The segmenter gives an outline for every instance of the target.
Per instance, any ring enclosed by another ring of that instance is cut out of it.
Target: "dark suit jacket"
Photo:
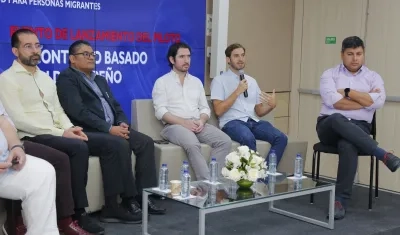
[[[61,105],[73,124],[81,127],[86,131],[92,131],[109,132],[110,124],[106,122],[105,116],[102,104],[100,99],[78,71],[71,68],[68,68],[61,72],[58,77],[56,82],[58,95]],[[104,97],[110,105],[114,115],[114,121],[113,125],[118,125],[122,122],[129,123],[119,103],[114,98],[105,78],[96,74],[95,81]]]

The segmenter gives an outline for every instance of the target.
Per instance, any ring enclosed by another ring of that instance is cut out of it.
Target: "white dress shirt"
[[[157,79],[153,88],[152,95],[155,114],[158,120],[162,120],[162,117],[168,112],[176,116],[186,119],[199,119],[201,114],[207,114],[210,118],[210,112],[202,82],[198,78],[187,73],[184,79],[183,86],[181,83],[178,74],[171,70],[172,71]]]

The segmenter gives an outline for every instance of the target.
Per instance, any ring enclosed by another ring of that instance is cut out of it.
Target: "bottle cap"
[[[216,161],[216,157],[215,159],[213,156],[212,161]]]
[[[164,163],[161,165],[166,167],[167,165],[168,164]]]

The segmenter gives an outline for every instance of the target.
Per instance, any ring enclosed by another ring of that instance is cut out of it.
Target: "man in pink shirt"
[[[374,155],[380,160],[394,173],[400,166],[400,159],[387,151],[379,147],[377,142],[371,138],[370,134],[371,130],[371,124],[374,113],[377,109],[383,107],[386,97],[384,83],[380,75],[364,66],[364,43],[357,35],[343,39],[342,45],[341,56],[343,63],[333,68],[327,70],[322,74],[320,82],[320,92],[322,100],[322,106],[320,114],[317,120],[316,130],[321,143],[337,147],[339,155],[339,162],[336,186],[335,219],[343,219],[346,211],[347,202],[351,197],[352,187],[357,169],[358,159],[358,153],[362,152],[369,155]]]

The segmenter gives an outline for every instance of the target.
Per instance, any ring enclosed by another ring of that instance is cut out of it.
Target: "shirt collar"
[[[83,72],[75,68],[71,67],[71,68],[81,74],[83,77],[93,81],[95,79],[96,75],[93,71],[91,73],[89,78],[84,72]]]
[[[345,64],[341,63],[340,68],[342,72],[344,72],[354,75],[352,76],[356,76],[362,73],[363,71],[364,69],[365,71],[365,67],[363,64],[358,71],[354,74],[349,71],[344,65]]]
[[[174,77],[176,81],[180,83],[179,75],[173,70],[171,68],[171,72],[170,72],[173,77]],[[189,73],[187,72],[184,78],[184,80],[189,80],[190,78]]]
[[[228,75],[229,75],[236,78],[237,79],[239,79],[239,75],[238,75],[235,73],[230,69],[227,70]]]
[[[20,73],[26,73],[31,74],[30,72],[25,69],[27,68],[25,68],[16,60],[14,60],[12,65],[12,69],[13,68],[15,72]],[[36,72],[40,71],[39,67],[37,66],[36,65],[36,69],[35,73],[38,73]]]

